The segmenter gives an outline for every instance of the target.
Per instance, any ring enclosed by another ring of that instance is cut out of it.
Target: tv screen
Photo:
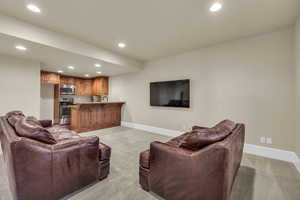
[[[150,105],[153,106],[157,106],[176,107],[180,107],[189,108],[190,106],[190,80],[185,80],[170,81],[162,82],[154,82],[150,83]]]

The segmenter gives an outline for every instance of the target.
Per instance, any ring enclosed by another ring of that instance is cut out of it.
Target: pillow
[[[232,131],[235,127],[236,126],[235,122],[234,122],[230,120],[224,120],[222,121],[213,127],[216,128],[217,128],[225,130],[225,129],[228,130]]]
[[[58,125],[56,125],[48,128],[47,129],[55,139],[55,140],[59,142],[63,140],[72,139],[76,139],[82,137],[80,136],[75,132],[66,128],[62,127]]]
[[[232,131],[235,127],[235,123],[229,120],[224,120],[212,128],[203,129],[199,129],[193,130],[185,140],[180,146],[181,147],[192,150],[198,150],[206,146],[220,141],[224,139],[229,135],[233,132]]]
[[[27,118],[26,116],[26,121],[30,124],[32,125],[39,126],[43,127],[39,120],[36,120],[38,119],[32,116],[28,116]]]
[[[207,127],[203,127],[195,125],[195,126],[192,127],[192,130],[205,129],[209,128]]]
[[[24,117],[24,118],[16,122],[15,127],[17,134],[22,137],[25,137],[49,144],[56,144],[57,142],[53,136],[51,135],[49,131],[42,127],[37,119],[33,117]]]
[[[26,116],[20,111],[12,111],[8,113],[7,112],[6,117],[8,121],[11,126],[15,127],[16,122],[19,120],[24,118]]]

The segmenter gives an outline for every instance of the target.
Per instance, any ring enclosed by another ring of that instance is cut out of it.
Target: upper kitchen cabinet
[[[74,77],[66,76],[61,76],[60,79],[60,84],[63,85],[75,85],[75,78]]]
[[[107,77],[98,77],[93,79],[92,88],[93,95],[106,95],[104,96],[108,95],[109,83],[109,78]]]
[[[60,84],[60,75],[56,73],[52,72],[41,71],[41,82],[44,83],[59,84]]]
[[[76,95],[92,95],[92,81],[93,80],[89,79],[76,78],[75,81],[76,91]]]
[[[92,95],[92,80],[90,79],[86,79],[83,81],[84,95]]]
[[[88,78],[88,79],[69,76],[60,75],[60,74],[52,72],[41,71],[41,82],[46,83],[56,84],[60,84],[60,86],[75,86],[76,95],[98,95],[107,96],[109,92],[109,79],[108,77],[104,77]]]

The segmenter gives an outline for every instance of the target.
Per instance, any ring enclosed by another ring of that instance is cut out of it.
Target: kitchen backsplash
[[[88,102],[92,102],[92,96],[74,96],[74,103]]]
[[[92,96],[85,96],[69,95],[61,95],[61,97],[69,98],[73,98],[74,99],[74,103],[90,102],[92,102]]]

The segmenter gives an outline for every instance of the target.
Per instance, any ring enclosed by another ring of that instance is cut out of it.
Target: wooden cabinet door
[[[92,80],[90,79],[85,79],[77,78],[75,79],[76,93],[78,95],[92,95]]]
[[[53,72],[49,72],[41,71],[41,82],[45,83],[58,84],[60,83],[60,75],[56,73]]]
[[[101,87],[102,85],[101,91],[101,95],[106,95],[107,96],[108,95],[109,85],[109,81],[108,77],[103,77],[102,79],[102,83]]]
[[[108,77],[98,77],[93,80],[93,84],[91,85],[93,85],[92,89],[93,91],[93,95],[108,95],[108,81],[109,81]]]
[[[76,91],[76,95],[83,95],[84,91],[82,81],[82,79],[78,78],[76,78],[75,81]]]
[[[60,84],[63,85],[75,85],[75,78],[67,76],[61,76],[60,80]]]
[[[86,79],[83,81],[84,95],[92,95],[92,80],[89,79]]]
[[[94,78],[92,84],[92,91],[93,95],[99,95],[100,91],[100,86],[99,88],[100,84],[99,78]]]

